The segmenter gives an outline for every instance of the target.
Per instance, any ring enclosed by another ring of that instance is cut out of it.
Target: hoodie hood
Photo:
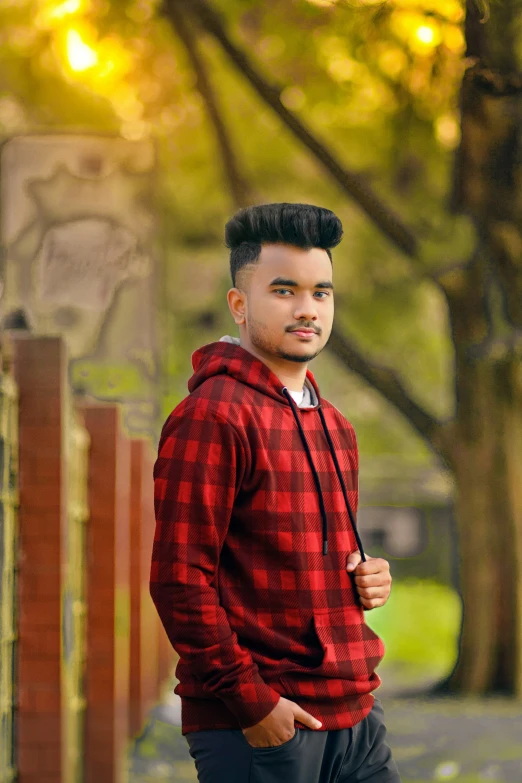
[[[210,343],[201,347],[192,354],[192,360],[193,374],[188,382],[188,389],[191,393],[208,378],[221,374],[227,374],[273,398],[286,405],[290,404],[288,398],[283,392],[284,384],[267,365],[240,345],[239,339],[226,334],[218,341]],[[305,381],[305,385],[310,392],[312,404],[307,410],[317,410],[321,404],[321,400],[319,388],[311,371],[307,369]]]

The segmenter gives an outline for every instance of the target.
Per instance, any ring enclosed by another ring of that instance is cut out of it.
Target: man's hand
[[[348,573],[354,573],[356,586],[363,608],[369,610],[384,605],[389,598],[392,580],[389,563],[384,558],[374,558],[367,556],[367,562],[361,562],[361,556],[359,551],[351,553],[348,557],[346,569]]]
[[[322,724],[297,704],[281,696],[279,701],[270,713],[261,721],[253,726],[242,730],[245,737],[250,745],[254,747],[275,747],[288,741],[294,736],[297,729],[294,725],[294,718],[313,729],[321,728]]]

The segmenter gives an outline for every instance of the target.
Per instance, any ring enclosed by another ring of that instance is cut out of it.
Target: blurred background
[[[0,503],[0,783],[195,781],[195,768],[180,730],[179,705],[173,693],[176,660],[147,592],[153,531],[152,470],[161,424],[186,393],[193,350],[236,331],[224,298],[231,284],[223,224],[242,205],[280,201],[313,203],[333,209],[344,224],[344,240],[334,252],[336,322],[327,348],[310,366],[324,394],[354,424],[360,449],[360,532],[369,555],[389,559],[394,582],[387,606],[366,612],[366,621],[384,640],[387,654],[379,669],[389,740],[404,780],[522,781],[522,237],[521,106],[522,4],[516,0],[71,0],[2,0],[0,7],[0,210],[1,266]]]

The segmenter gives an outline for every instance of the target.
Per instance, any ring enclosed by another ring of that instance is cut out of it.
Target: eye
[[[291,289],[281,288],[277,289],[273,289],[273,293],[279,294],[280,293],[284,294],[287,293],[291,294],[293,293]],[[330,296],[329,292],[319,291],[315,292],[314,291],[314,296],[319,293],[319,297],[316,297],[322,299]]]

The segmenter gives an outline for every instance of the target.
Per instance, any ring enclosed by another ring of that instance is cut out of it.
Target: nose
[[[314,297],[305,295],[296,300],[294,312],[294,317],[296,321],[306,320],[307,321],[316,321],[318,316],[317,313],[317,301]]]

